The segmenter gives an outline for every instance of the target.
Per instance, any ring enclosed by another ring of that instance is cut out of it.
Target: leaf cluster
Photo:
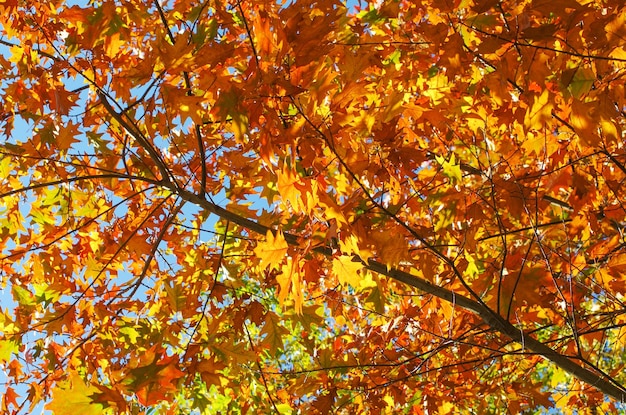
[[[625,360],[626,218],[624,127],[626,58],[625,7],[622,1],[361,1],[357,7],[334,0],[259,1],[131,0],[81,3],[57,1],[0,2],[0,135],[0,283],[7,299],[0,311],[0,363],[9,379],[0,406],[5,413],[27,413],[42,401],[54,413],[438,413],[538,412],[553,407],[586,413],[592,408],[614,413],[626,398]]]

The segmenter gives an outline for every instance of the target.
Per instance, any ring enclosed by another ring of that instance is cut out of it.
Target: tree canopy
[[[346,3],[337,0],[247,1],[223,0],[4,0],[0,2],[0,135],[0,284],[3,290],[0,317],[0,362],[6,376],[1,411],[26,414],[42,401],[53,413],[281,413],[536,413],[546,410],[614,413],[626,399],[626,157],[624,133],[626,102],[626,8],[622,0],[392,0]]]

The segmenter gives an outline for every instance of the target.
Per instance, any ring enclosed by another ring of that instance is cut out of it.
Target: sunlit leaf
[[[79,375],[73,375],[70,379],[55,387],[52,392],[52,400],[46,405],[46,409],[51,411],[55,414],[64,415],[74,415],[79,413],[89,415],[103,414],[103,405],[94,403],[92,396],[99,391],[93,386],[89,386],[83,381]]]
[[[284,259],[288,249],[288,245],[282,233],[277,231],[275,236],[273,232],[268,231],[265,237],[265,240],[258,243],[254,251],[255,255],[257,255],[261,262],[261,267],[277,267]]]
[[[358,273],[362,268],[362,264],[358,261],[353,261],[353,257],[348,255],[341,255],[333,260],[332,270],[340,283],[349,285],[353,287],[359,287],[362,276]]]

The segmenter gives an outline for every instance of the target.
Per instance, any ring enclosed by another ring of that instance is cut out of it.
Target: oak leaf
[[[284,237],[282,232],[278,231],[274,234],[272,231],[268,230],[266,234],[265,241],[258,242],[257,246],[254,250],[255,255],[259,258],[261,267],[266,268],[276,268],[284,261],[288,249],[288,245]]]
[[[354,260],[355,258],[350,255],[342,255],[333,259],[332,268],[333,273],[337,278],[340,284],[349,285],[355,288],[359,288],[362,277],[358,272],[363,268],[363,264],[358,260]]]
[[[87,385],[78,374],[72,374],[69,379],[59,384],[53,388],[51,401],[46,405],[46,409],[51,411],[55,414],[64,415],[74,415],[78,414],[93,415],[101,414],[104,408],[102,404],[94,403],[93,397],[98,394],[99,390],[96,387]]]

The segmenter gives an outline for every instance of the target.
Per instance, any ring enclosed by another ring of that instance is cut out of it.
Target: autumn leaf
[[[202,378],[203,381],[209,386],[214,384],[218,385],[221,379],[220,372],[225,366],[225,364],[221,362],[217,362],[213,359],[209,360],[202,360],[198,366],[198,372]]]
[[[292,171],[286,168],[284,171],[279,171],[278,174],[277,185],[278,191],[282,198],[287,202],[295,209],[300,209],[306,206],[301,193],[297,186],[300,182],[300,178]]]
[[[19,345],[16,341],[12,340],[0,340],[0,362],[5,363],[9,362],[11,360],[11,356],[19,350]]]
[[[335,388],[328,390],[328,392],[317,399],[313,406],[322,414],[326,414],[331,413],[332,407],[337,395]]]
[[[1,412],[23,414],[44,409],[60,413],[423,413],[589,412],[620,413],[626,400],[624,313],[626,200],[624,6],[609,0],[600,7],[588,1],[387,1],[191,2],[182,0],[110,2],[0,1],[0,67],[0,284],[9,298],[0,309]]]
[[[541,129],[544,122],[551,118],[551,112],[553,108],[553,105],[550,100],[550,94],[548,90],[544,90],[539,96],[535,96],[531,107],[527,111],[524,121],[524,125],[529,129]]]
[[[589,92],[596,79],[596,76],[590,68],[583,67],[581,68],[574,68],[564,72],[562,81],[565,87],[569,89],[575,99],[579,99]]]
[[[278,300],[280,305],[284,305],[287,297],[291,298],[295,309],[297,313],[301,312],[304,300],[303,290],[301,277],[299,269],[299,261],[297,257],[296,258],[288,257],[286,262],[282,268],[282,272],[275,278],[279,284],[279,289]]]
[[[276,315],[269,313],[266,317],[261,334],[265,336],[265,341],[268,345],[268,349],[271,354],[275,354],[284,349],[284,345],[283,340],[286,334],[290,333],[286,328],[282,327],[279,322]]]
[[[101,414],[104,408],[101,404],[94,403],[92,397],[99,392],[97,388],[86,384],[79,375],[75,374],[68,379],[55,387],[52,392],[52,400],[46,405],[46,409],[51,411],[55,414],[64,415],[74,415],[78,413],[82,414],[91,415]]]
[[[361,261],[354,261],[355,257],[348,255],[341,255],[341,256],[334,258],[332,268],[333,273],[337,278],[340,284],[349,285],[353,287],[358,288],[363,277],[358,273],[363,268]]]
[[[460,183],[462,179],[462,174],[461,170],[460,165],[456,163],[454,152],[450,157],[450,159],[446,161],[443,156],[435,156],[437,162],[441,165],[442,169],[444,175],[453,180],[454,183]]]
[[[598,126],[596,122],[592,117],[594,106],[590,103],[584,103],[576,99],[572,101],[570,121],[576,132],[582,141],[587,144],[592,145],[597,142],[599,138],[597,130]]]
[[[278,267],[284,259],[288,249],[288,245],[281,231],[277,232],[275,236],[272,231],[267,231],[264,241],[259,242],[254,250],[255,255],[260,259],[261,267]]]
[[[397,267],[400,263],[400,262],[408,258],[408,248],[405,240],[397,235],[384,234],[372,235],[372,238],[377,243],[378,251],[378,255],[383,263],[389,268]]]
[[[21,396],[15,392],[14,388],[10,387],[7,387],[6,391],[3,397],[2,406],[3,410],[8,412],[10,405],[17,409],[18,405],[17,399]]]

